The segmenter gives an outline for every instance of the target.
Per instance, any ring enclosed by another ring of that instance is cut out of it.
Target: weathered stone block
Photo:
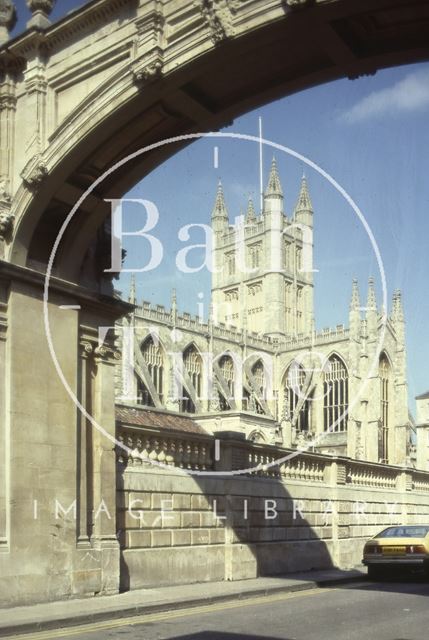
[[[152,547],[159,547],[170,546],[172,537],[171,535],[171,531],[160,530],[156,530],[151,532],[151,543]]]
[[[173,500],[173,510],[183,510],[187,509],[189,510],[191,506],[191,496],[188,494],[173,494],[172,498]]]
[[[191,531],[178,530],[174,530],[171,532],[172,536],[172,546],[184,546],[191,545]]]
[[[185,528],[195,527],[199,527],[200,525],[200,514],[195,512],[183,512],[181,515],[181,526]]]
[[[191,531],[191,541],[193,545],[197,545],[208,544],[209,542],[209,530],[207,529],[194,529],[192,530]]]

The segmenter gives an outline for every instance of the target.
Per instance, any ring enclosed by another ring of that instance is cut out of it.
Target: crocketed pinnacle
[[[249,197],[247,210],[246,215],[246,223],[253,224],[256,220],[256,215],[252,198],[250,197]]]
[[[221,218],[228,219],[228,215],[224,196],[223,187],[221,181],[219,180],[216,197],[215,203],[212,214],[212,218]]]
[[[377,307],[375,290],[374,285],[374,280],[371,276],[368,281],[368,286],[367,303],[366,305],[367,309],[367,313],[373,311],[377,311]]]
[[[397,322],[404,322],[404,313],[402,301],[402,296],[401,291],[398,289],[394,292],[393,297],[392,319]]]
[[[352,292],[350,306],[350,310],[359,310],[360,308],[360,299],[359,292],[358,283],[357,279],[353,279],[352,288]]]
[[[272,196],[283,197],[283,193],[278,172],[277,165],[275,157],[273,157],[270,171],[266,193],[265,196]]]
[[[130,285],[129,298],[129,302],[132,304],[136,304],[136,287],[135,276],[133,273],[131,276]]]
[[[174,315],[177,311],[177,299],[176,290],[177,289],[173,288],[171,294],[171,311]]]
[[[311,201],[308,189],[307,180],[304,174],[301,181],[301,186],[297,204],[295,208],[295,212],[304,211],[313,212],[312,204]]]

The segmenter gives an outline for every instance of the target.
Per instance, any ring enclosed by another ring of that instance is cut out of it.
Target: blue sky
[[[429,129],[429,63],[378,71],[376,75],[352,81],[342,80],[301,92],[239,118],[224,131],[257,135],[259,115],[263,120],[263,134],[265,138],[289,147],[306,156],[330,173],[358,204],[373,232],[379,246],[386,272],[389,299],[396,288],[402,289],[407,323],[408,371],[411,397],[429,389],[429,342],[428,337],[429,295],[429,190],[428,169]],[[259,160],[257,144],[233,140],[202,139],[175,155],[135,187],[128,195],[155,201],[160,213],[160,221],[153,233],[162,241],[165,251],[163,262],[150,276],[138,276],[138,296],[168,305],[172,286],[177,288],[179,309],[197,313],[198,291],[208,300],[210,277],[206,270],[193,275],[179,273],[175,264],[176,252],[185,245],[203,241],[203,233],[194,233],[187,244],[177,239],[178,229],[187,223],[209,223],[218,178],[222,178],[231,219],[239,214],[250,194],[259,199]],[[373,275],[381,298],[380,278],[372,249],[365,231],[350,207],[331,186],[312,169],[305,168],[315,213],[315,266],[319,271],[315,278],[315,303],[317,328],[347,322],[352,277],[358,277],[363,305],[368,277]],[[296,201],[303,163],[276,151],[285,197],[285,210],[290,214]],[[141,241],[128,243],[127,266],[131,267],[144,260]],[[53,15],[54,19],[82,3],[64,0],[58,2]],[[14,32],[19,32],[29,15],[24,0],[16,3],[20,21]],[[266,181],[272,150],[264,148],[264,176]],[[213,147],[219,147],[219,167],[214,168]],[[126,292],[129,275],[125,274],[120,284]],[[142,226],[141,219],[136,222],[136,229]],[[196,263],[201,255],[195,252]]]
[[[224,131],[258,135],[258,117],[263,117],[263,137],[289,147],[308,157],[333,176],[357,203],[372,230],[380,250],[386,273],[389,303],[395,288],[402,289],[406,317],[410,398],[429,388],[427,322],[429,315],[428,275],[429,269],[429,182],[427,178],[429,139],[429,65],[415,65],[378,72],[375,76],[354,81],[344,80],[321,86],[278,101],[238,119]],[[249,192],[259,199],[259,161],[257,144],[243,141],[202,139],[179,153],[135,187],[129,195],[155,201],[160,213],[160,221],[153,233],[163,242],[165,254],[162,264],[150,276],[138,276],[138,296],[168,305],[172,286],[177,288],[179,308],[196,314],[200,291],[208,301],[210,278],[206,270],[194,275],[182,274],[176,269],[175,258],[180,247],[203,241],[203,233],[194,232],[189,243],[178,242],[177,231],[185,224],[209,221],[218,178],[222,179],[231,220],[245,206]],[[358,278],[363,305],[366,297],[368,276],[374,276],[381,304],[380,276],[374,254],[367,235],[351,208],[329,183],[310,168],[305,168],[315,213],[315,266],[320,271],[315,277],[315,303],[317,328],[347,323],[352,278]],[[291,212],[297,199],[303,163],[276,151],[285,197],[285,212]],[[141,240],[129,243],[128,267],[144,264]],[[264,176],[266,180],[273,150],[264,148]],[[214,146],[219,146],[219,167],[214,167]]]

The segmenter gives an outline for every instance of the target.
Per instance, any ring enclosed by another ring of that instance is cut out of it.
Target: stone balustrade
[[[402,470],[397,468],[390,468],[386,465],[373,465],[372,463],[357,461],[348,461],[346,468],[346,483],[352,486],[361,486],[396,490],[398,484],[399,478],[402,474]],[[429,491],[429,483],[428,488]]]
[[[216,436],[195,434],[177,433],[170,431],[152,429],[148,430],[143,427],[118,425],[117,439],[122,446],[117,446],[117,460],[122,466],[152,470],[170,467],[186,470],[195,470],[208,472],[237,471],[241,475],[275,478],[283,482],[290,480],[329,485],[334,484],[396,491],[401,486],[407,491],[429,492],[429,472],[363,461],[351,460],[344,457],[336,457],[292,449],[287,449],[240,439],[239,435],[221,433]],[[215,460],[215,440],[220,441],[219,458]]]
[[[412,490],[420,492],[425,492],[429,493],[429,473],[421,472],[418,471],[413,473],[412,478]]]
[[[193,434],[189,437],[165,434],[160,431],[156,432],[149,432],[140,427],[121,427],[116,438],[120,444],[117,448],[117,459],[120,464],[129,467],[145,467],[151,470],[172,467],[187,470],[196,470],[205,471],[213,469],[213,453],[214,443],[212,439],[199,437]]]

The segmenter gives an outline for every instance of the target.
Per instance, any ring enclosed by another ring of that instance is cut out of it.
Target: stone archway
[[[416,0],[272,0],[224,0],[178,1],[100,0],[87,5],[53,25],[29,30],[0,48],[0,133],[7,146],[0,158],[0,450],[6,451],[0,463],[0,592],[8,599],[30,600],[82,594],[117,591],[119,583],[119,553],[115,532],[115,463],[112,442],[94,430],[77,409],[57,375],[47,346],[43,314],[43,276],[53,240],[64,218],[85,189],[115,161],[138,148],[170,136],[214,129],[249,109],[301,89],[344,76],[354,78],[386,66],[428,59],[429,23],[426,6]],[[103,292],[96,277],[81,286],[82,263],[108,212],[104,198],[117,197],[176,150],[178,145],[153,151],[132,166],[109,176],[84,203],[64,242],[55,265],[49,307],[54,346],[68,385],[81,403],[102,424],[108,434],[114,435],[113,374],[115,348],[113,335],[100,347],[97,328],[114,324],[131,307]],[[95,514],[100,505],[113,517],[97,521]]]

